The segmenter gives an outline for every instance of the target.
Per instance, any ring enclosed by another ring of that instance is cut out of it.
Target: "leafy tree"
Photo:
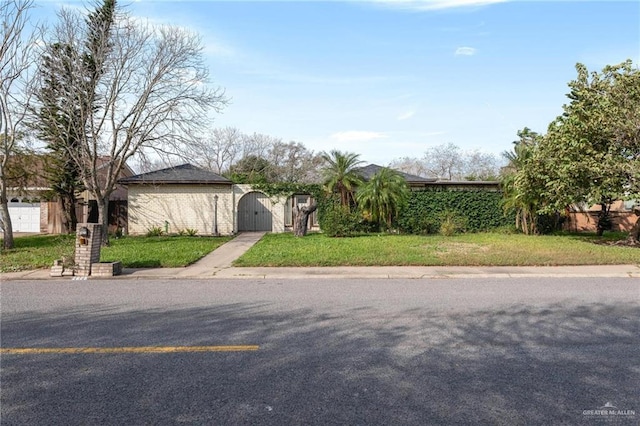
[[[360,209],[368,214],[371,220],[377,224],[379,229],[383,222],[387,230],[391,228],[392,222],[397,216],[401,207],[407,200],[410,192],[409,188],[405,180],[400,174],[393,170],[388,168],[383,168],[371,177],[370,180],[361,185],[356,192],[356,200]]]
[[[351,204],[355,201],[354,196],[355,188],[363,183],[362,178],[357,171],[357,167],[363,163],[359,158],[359,154],[349,153],[344,153],[337,150],[333,150],[329,153],[323,152],[321,156],[325,163],[323,170],[324,180],[324,186],[327,192],[336,192],[339,194],[340,204],[348,210],[351,208]]]
[[[631,60],[621,64],[606,67],[600,72],[589,72],[583,64],[576,64],[577,78],[569,83],[570,91],[568,95],[570,102],[563,107],[564,113],[551,124],[534,155],[535,168],[531,171],[542,180],[542,196],[547,202],[542,211],[561,211],[569,205],[578,203],[597,204],[601,206],[598,224],[598,234],[602,235],[608,225],[608,214],[611,203],[617,199],[635,197],[640,194],[640,70],[633,67]]]

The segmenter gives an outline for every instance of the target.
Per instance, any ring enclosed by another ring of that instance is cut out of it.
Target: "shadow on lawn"
[[[369,309],[323,312],[294,309],[273,312],[268,305],[231,304],[207,308],[124,312],[93,305],[77,311],[2,315],[2,347],[24,347],[211,345],[260,344],[259,352],[96,355],[4,355],[2,361],[2,419],[7,424],[304,424],[593,424],[581,412],[612,403],[619,408],[640,411],[640,368],[636,350],[640,345],[640,308],[635,305],[616,305],[521,307],[503,311],[445,315],[417,309],[390,316]]]

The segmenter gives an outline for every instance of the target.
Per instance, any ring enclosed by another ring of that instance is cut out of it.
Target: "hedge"
[[[404,233],[422,234],[438,232],[443,218],[455,216],[464,219],[466,231],[475,232],[483,231],[502,227],[513,226],[515,219],[514,213],[505,214],[503,207],[503,193],[498,191],[492,192],[480,190],[448,190],[434,189],[432,190],[416,191],[412,192],[407,204],[403,207],[397,221],[397,228]]]

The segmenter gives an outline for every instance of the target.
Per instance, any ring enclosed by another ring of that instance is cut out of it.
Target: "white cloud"
[[[375,3],[382,4],[389,6],[412,10],[423,11],[438,10],[467,7],[476,7],[505,2],[509,0],[373,0]]]
[[[338,132],[331,135],[330,138],[339,142],[359,142],[368,141],[376,139],[386,138],[387,137],[384,133],[368,131],[345,131],[341,132]]]
[[[397,117],[397,120],[400,121],[406,120],[411,118],[415,115],[415,111],[408,111],[402,114]]]
[[[469,47],[458,47],[455,52],[456,57],[457,56],[471,56],[475,55],[477,51],[475,48]]]

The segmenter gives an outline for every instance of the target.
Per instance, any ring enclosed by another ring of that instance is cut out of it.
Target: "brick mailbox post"
[[[101,236],[102,225],[93,223],[78,223],[76,231],[75,256],[75,261],[76,269],[75,274],[79,276],[87,276],[91,275],[92,264],[97,264],[100,260]]]
[[[83,277],[85,278],[90,276],[99,277],[108,277],[122,274],[122,266],[121,262],[100,262],[100,254],[102,234],[102,225],[93,223],[81,223],[77,225],[76,231],[75,252],[73,265],[66,264],[64,258],[55,261],[50,273],[51,277],[74,276]]]

